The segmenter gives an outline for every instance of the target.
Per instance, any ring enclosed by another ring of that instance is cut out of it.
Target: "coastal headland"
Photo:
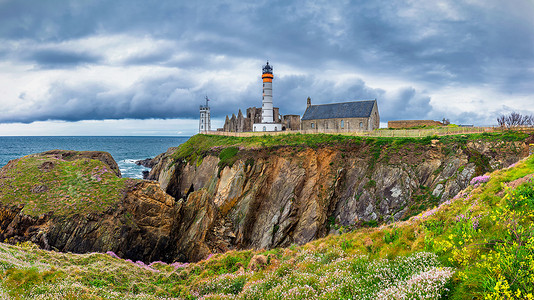
[[[324,263],[347,259],[357,253],[368,256],[360,264],[370,263],[369,259],[410,255],[425,250],[430,254],[410,258],[419,263],[431,261],[429,269],[421,269],[413,275],[443,267],[442,258],[452,258],[447,268],[461,268],[466,272],[456,251],[462,247],[447,246],[443,234],[455,232],[453,219],[461,215],[475,230],[468,239],[476,239],[476,228],[501,226],[487,221],[494,206],[509,192],[501,183],[512,182],[511,189],[532,183],[528,176],[534,172],[532,157],[526,159],[533,136],[526,133],[495,133],[418,138],[369,138],[325,134],[240,137],[196,135],[179,147],[170,149],[152,160],[154,164],[147,181],[121,178],[115,163],[108,153],[54,150],[13,160],[0,170],[0,238],[6,243],[19,246],[2,245],[1,253],[23,250],[38,253],[47,250],[78,253],[110,253],[94,259],[114,264],[129,259],[150,274],[157,271],[167,275],[166,280],[180,282],[181,291],[171,292],[165,284],[161,295],[173,296],[200,295],[220,291],[216,287],[206,290],[202,279],[240,281],[239,287],[231,294],[238,295],[245,291],[244,284],[257,276],[280,271],[283,266],[294,263],[301,272],[302,255],[333,256]],[[458,289],[467,280],[454,275]],[[455,271],[449,273],[440,275],[447,283]],[[439,230],[432,227],[428,220],[439,223]],[[223,280],[220,274],[236,274]],[[195,283],[190,287],[181,286],[184,282]],[[146,282],[142,289],[152,285]]]

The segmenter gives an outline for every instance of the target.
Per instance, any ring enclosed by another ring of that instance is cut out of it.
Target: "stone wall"
[[[326,119],[304,120],[301,121],[302,130],[320,130],[359,131],[365,131],[372,130],[370,125],[369,118],[333,118],[331,119]]]
[[[438,121],[428,120],[397,120],[395,121],[388,121],[388,128],[396,129],[403,128],[409,128],[423,126],[443,126],[444,124]]]
[[[300,116],[301,115],[284,115],[282,118],[283,131],[284,130],[300,130],[301,123]]]

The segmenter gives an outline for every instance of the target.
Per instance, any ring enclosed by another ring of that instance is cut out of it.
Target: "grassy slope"
[[[50,156],[43,156],[29,155],[9,164],[0,171],[0,202],[5,205],[25,204],[23,212],[28,215],[36,216],[53,211],[55,215],[64,215],[83,214],[91,212],[102,212],[122,199],[123,192],[131,180],[118,178],[109,167],[100,161],[83,158],[71,161],[67,161]]]
[[[534,191],[534,155],[512,167],[494,172],[487,177],[478,178],[483,182],[469,187],[452,200],[407,221],[383,227],[363,229],[336,236],[329,236],[302,246],[264,251],[234,251],[217,255],[196,264],[180,264],[168,265],[156,263],[151,266],[126,261],[104,254],[65,254],[33,249],[27,244],[19,247],[0,244],[1,294],[33,298],[136,298],[143,299],[159,297],[196,298],[203,296],[213,299],[312,299],[381,298],[392,299],[402,294],[418,298],[424,293],[435,299],[441,294],[448,298],[459,299],[507,298],[531,299],[534,292]],[[252,257],[257,254],[264,255],[267,264],[259,266]]]

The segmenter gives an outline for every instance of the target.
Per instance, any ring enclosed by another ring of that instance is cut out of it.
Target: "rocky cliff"
[[[55,150],[25,157],[10,162],[0,170],[0,240],[12,243],[31,241],[46,249],[81,253],[113,251],[121,257],[145,261],[198,261],[211,253],[244,248],[268,248],[305,243],[328,234],[356,227],[371,226],[409,217],[450,198],[467,185],[471,178],[490,170],[508,166],[528,154],[524,136],[482,136],[479,140],[472,137],[409,139],[371,139],[325,135],[295,135],[268,137],[237,138],[198,135],[176,149],[172,148],[157,157],[149,181],[120,178],[117,165],[109,154],[102,152],[82,152]]]
[[[102,152],[83,152],[54,150],[11,161],[0,170],[0,240],[12,243],[31,241],[45,249],[54,249],[59,251],[80,253],[113,251],[120,256],[134,260],[151,261],[159,260],[172,261],[179,256],[176,245],[177,235],[176,231],[181,207],[181,203],[162,191],[156,182],[132,180],[119,178],[118,167],[110,154]]]
[[[150,175],[151,179],[159,181],[161,188],[177,199],[181,199],[187,207],[187,223],[182,223],[179,230],[184,240],[179,243],[184,250],[187,243],[194,243],[196,257],[202,257],[211,252],[218,252],[236,248],[267,248],[305,243],[342,228],[373,225],[406,218],[453,197],[457,192],[466,187],[471,179],[488,171],[510,165],[529,153],[524,141],[505,141],[498,139],[475,140],[467,137],[418,140],[403,139],[386,141],[382,140],[362,139],[308,146],[240,147],[234,146],[210,148],[195,156],[180,155],[174,150],[160,156]],[[226,150],[233,147],[235,155],[229,158]],[[188,259],[194,258],[186,253]]]

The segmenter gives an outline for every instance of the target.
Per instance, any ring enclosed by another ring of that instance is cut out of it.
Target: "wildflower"
[[[119,256],[112,251],[107,251],[106,254],[110,255],[112,257],[119,259],[121,259]]]
[[[489,181],[490,177],[489,175],[481,175],[483,176],[478,176],[473,178],[470,182],[471,185],[477,186],[481,184]]]

